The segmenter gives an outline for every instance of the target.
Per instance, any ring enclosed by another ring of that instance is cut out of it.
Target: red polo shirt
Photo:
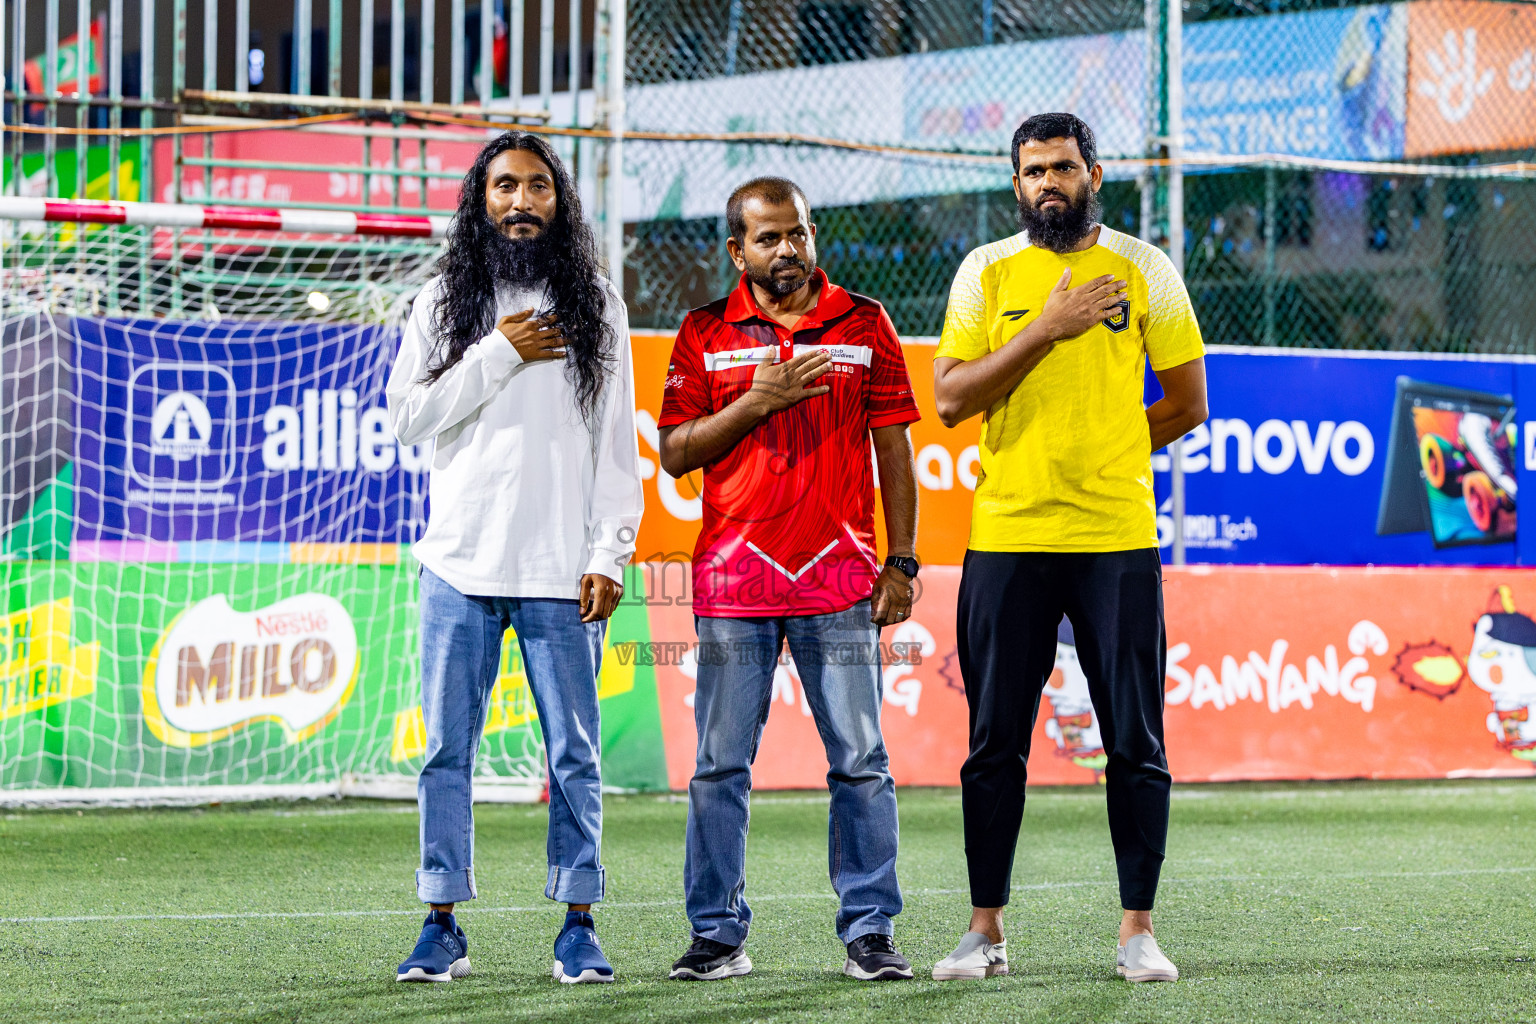
[[[831,284],[819,268],[811,286],[820,288],[817,306],[791,330],[760,312],[745,275],[732,295],[688,313],[677,336],[666,380],[659,427],[669,427],[719,411],[750,389],[756,363],[771,351],[777,364],[808,350],[825,349],[832,355],[832,368],[816,382],[832,389],[767,417],[721,459],[704,467],[703,520],[693,559],[693,611],[698,615],[739,617],[820,614],[841,611],[870,596],[877,570],[870,429],[916,421],[919,417],[894,326],[879,303]]]

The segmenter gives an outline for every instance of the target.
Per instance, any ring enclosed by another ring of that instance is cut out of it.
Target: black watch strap
[[[895,568],[910,578],[916,578],[921,565],[915,557],[891,555],[885,561],[884,566]]]

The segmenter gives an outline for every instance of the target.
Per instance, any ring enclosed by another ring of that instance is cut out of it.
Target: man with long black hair
[[[642,510],[628,326],[624,303],[605,278],[573,184],[554,151],[538,136],[508,131],[484,147],[466,176],[438,276],[417,297],[387,389],[396,436],[406,444],[432,441],[429,526],[413,550],[421,565],[422,707],[428,743],[419,783],[421,867],[416,876],[418,896],[431,907],[414,951],[396,972],[399,981],[446,981],[469,974],[466,936],[452,913],[456,903],[474,898],[472,775],[507,628],[515,631],[546,747],[549,779],[548,898],[570,905],[555,944],[554,977],[563,983],[612,981],[613,972],[599,945],[589,909],[603,897],[597,681],[606,621],[619,601]]]
[[[1151,245],[1100,224],[1098,193],[1104,176],[1090,127],[1070,113],[1048,113],[1026,119],[1013,135],[1013,181],[1023,233],[973,250],[956,274],[934,363],[936,406],[947,427],[984,413],[978,482],[958,601],[958,656],[970,713],[970,753],[960,773],[972,910],[970,926],[955,951],[934,967],[935,979],[983,978],[1008,971],[1001,924],[1025,802],[1026,762],[1042,689],[1053,671],[1062,614],[1070,620],[1107,756],[1106,797],[1120,890],[1119,973],[1129,981],[1175,981],[1179,973],[1153,939],[1151,918],[1168,826],[1171,779],[1163,744],[1165,637],[1151,455],[1205,420],[1207,406],[1202,337],[1185,287],[1167,256]],[[1149,361],[1164,394],[1160,401],[1144,406],[1144,368]]]

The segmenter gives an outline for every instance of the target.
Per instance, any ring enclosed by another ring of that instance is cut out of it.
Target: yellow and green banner
[[[6,789],[329,783],[347,776],[415,778],[423,759],[415,564],[396,565],[16,561],[0,563],[7,605],[0,609],[0,776]],[[667,780],[653,667],[608,654],[600,681],[604,785],[633,790],[666,789]],[[537,780],[542,770],[542,740],[515,639],[509,632],[476,775]],[[632,573],[627,599],[610,622],[608,647],[649,641],[641,573]]]

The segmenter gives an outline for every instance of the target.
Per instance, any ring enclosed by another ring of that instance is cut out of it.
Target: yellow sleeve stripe
[[[1021,251],[1029,245],[1027,236],[1022,233],[989,243],[972,250],[962,262],[956,273],[949,295],[943,331],[935,357],[976,358],[987,353],[986,298],[982,273],[993,263]]]
[[[1160,249],[1144,241],[1106,227],[1101,230],[1099,244],[1132,263],[1143,276],[1148,289],[1147,352],[1154,370],[1159,370],[1198,358],[1205,354],[1199,326],[1185,286],[1167,255]]]
[[[1149,313],[1156,319],[1180,318],[1190,307],[1185,288],[1168,256],[1160,249],[1140,239],[1106,227],[1101,230],[1099,244],[1128,260],[1140,270],[1148,286]]]

